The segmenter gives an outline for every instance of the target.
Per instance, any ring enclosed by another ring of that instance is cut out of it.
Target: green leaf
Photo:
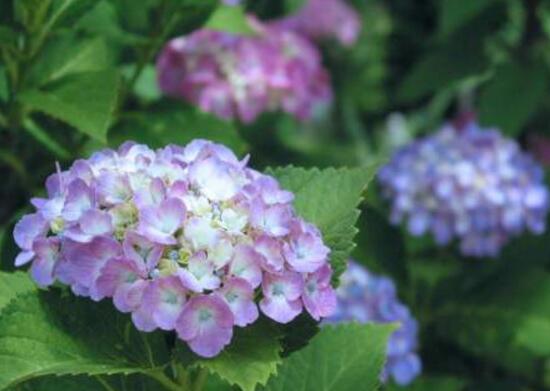
[[[0,389],[30,379],[51,374],[61,375],[135,373],[158,368],[166,364],[169,359],[162,333],[144,334],[137,332],[129,320],[128,316],[116,311],[110,302],[93,303],[88,298],[77,298],[70,294],[63,297],[58,291],[36,292],[37,291],[18,296],[0,312]]]
[[[454,341],[465,349],[475,354],[499,360],[510,356],[509,352],[513,351],[529,353],[533,357],[550,357],[550,342],[547,337],[550,333],[550,275],[542,270],[529,270],[499,272],[499,277],[492,279],[463,299],[446,306],[438,312],[438,330],[443,337]]]
[[[135,45],[147,43],[147,38],[140,35],[130,33],[121,28],[119,17],[114,5],[110,1],[103,0],[96,1],[93,8],[77,22],[74,28],[78,30],[82,30],[90,34],[103,37],[107,40],[118,44],[131,45]]]
[[[265,385],[268,379],[277,372],[277,367],[282,361],[280,357],[281,346],[277,329],[269,322],[264,320],[245,328],[237,328],[231,344],[216,357],[209,359],[200,358],[191,353],[182,344],[178,344],[179,353],[187,356],[191,355],[195,366],[207,369],[211,373],[216,375],[230,384],[237,385],[244,391],[254,391],[258,384]]]
[[[98,0],[53,0],[52,13],[53,15],[57,15],[55,21],[54,27],[68,26],[70,27],[94,7],[97,1]]]
[[[121,124],[110,132],[108,143],[114,147],[129,139],[146,144],[153,148],[161,147],[171,143],[183,145],[197,138],[201,138],[224,144],[238,154],[242,154],[247,148],[244,142],[240,137],[233,123],[220,120],[212,115],[200,112],[198,109],[177,104],[173,109],[158,109],[147,112],[131,114],[124,118]]]
[[[468,79],[478,77],[489,70],[491,64],[488,54],[485,49],[485,38],[495,33],[506,19],[506,8],[498,1],[494,7],[487,8],[467,24],[452,33],[434,47],[428,47],[425,55],[421,57],[406,76],[398,92],[398,98],[404,102],[410,102],[432,93],[452,87],[456,88],[457,84],[468,81]]]
[[[71,153],[61,145],[51,136],[44,130],[31,120],[27,119],[24,123],[24,128],[33,138],[59,158],[62,159],[68,159],[71,155]]]
[[[476,16],[485,10],[494,3],[501,0],[440,0],[439,22],[438,33],[441,38],[453,32],[467,23]]]
[[[463,391],[466,385],[466,381],[462,378],[445,376],[424,376],[424,375],[407,386],[406,391]],[[399,391],[404,389],[402,387],[391,384],[384,389],[388,391]]]
[[[273,175],[278,179],[282,187],[293,192],[295,196],[294,205],[298,214],[307,221],[313,223],[321,230],[325,242],[331,249],[331,262],[334,272],[335,281],[343,271],[350,253],[355,246],[353,240],[358,230],[354,227],[360,213],[357,207],[368,184],[372,180],[377,166],[371,166],[351,169],[343,168],[338,169],[330,168],[322,170],[298,168],[290,166],[282,168],[268,169],[268,174]]]
[[[59,79],[70,74],[103,70],[111,65],[109,59],[108,51],[103,38],[98,38],[82,41],[73,36],[66,37],[57,39],[48,44],[41,53],[40,61],[35,64],[31,69],[28,77],[33,85],[41,86],[48,83]]]
[[[396,329],[394,325],[379,325],[369,324],[361,325],[352,323],[324,327],[307,347],[293,354],[283,361],[283,365],[279,368],[278,375],[270,379],[264,390],[269,391],[284,391],[288,390],[299,391],[353,391],[357,390],[374,391],[379,387],[379,376],[385,361],[387,341],[390,335]]]
[[[43,112],[53,117],[68,123],[80,131],[99,141],[105,142],[107,133],[117,101],[119,77],[117,72],[112,70],[107,70],[96,72],[87,72],[67,76],[57,82],[49,84],[40,90],[32,90],[22,93],[18,98],[32,109]]]
[[[13,299],[22,294],[33,291],[37,288],[35,285],[30,279],[26,273],[20,271],[12,273],[0,272],[0,313]]]
[[[404,240],[399,228],[390,225],[387,218],[379,212],[373,207],[367,206],[363,211],[358,223],[359,232],[357,240],[358,246],[354,253],[354,258],[367,266],[374,271],[379,270],[384,273],[388,273],[400,281],[407,281],[408,275],[406,260],[406,250]]]
[[[285,0],[285,6],[287,15],[288,14],[293,14],[299,11],[305,4],[305,0]]]
[[[545,67],[541,64],[532,65],[509,62],[497,68],[493,78],[482,91],[479,100],[479,114],[481,123],[488,126],[498,126],[505,134],[516,137],[522,128],[544,101],[548,76]]]
[[[0,66],[0,101],[6,102],[9,96],[9,91],[8,87],[7,76],[4,67]]]
[[[222,4],[216,9],[207,21],[204,27],[208,29],[242,35],[252,35],[256,33],[252,28],[248,20],[244,9],[240,6],[231,6]]]
[[[163,96],[158,86],[157,79],[156,69],[154,65],[148,64],[143,69],[135,83],[133,92],[141,99],[146,102],[149,102],[157,100]],[[136,68],[136,64],[127,64],[121,68],[122,74],[129,80],[132,76]]]

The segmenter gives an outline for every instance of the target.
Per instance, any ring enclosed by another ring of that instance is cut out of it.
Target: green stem
[[[165,15],[162,15],[159,19],[161,24],[158,28],[159,32],[154,34],[151,38],[151,42],[145,50],[140,58],[139,62],[130,79],[127,86],[126,91],[129,92],[133,90],[135,84],[139,78],[145,67],[153,58],[179,19],[179,13],[170,14],[168,21],[164,23]],[[167,6],[162,14],[166,14]]]
[[[192,391],[183,385],[180,385],[174,382],[161,371],[155,371],[153,372],[144,372],[144,374],[154,379],[165,387],[168,391]]]
[[[110,391],[117,391],[105,380],[104,380],[102,376],[95,376],[96,380],[102,385],[105,390]]]
[[[208,370],[204,368],[203,368],[199,370],[199,371],[193,385],[192,391],[202,391],[203,389],[208,376]]]
[[[31,59],[39,52],[47,38],[53,27],[58,20],[63,14],[66,10],[73,2],[73,0],[65,0],[62,4],[57,10],[49,19],[42,29],[40,30],[39,34],[30,49],[29,54],[29,59]]]

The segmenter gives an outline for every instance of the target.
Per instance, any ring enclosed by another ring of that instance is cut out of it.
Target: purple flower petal
[[[147,207],[141,210],[140,215],[140,220],[138,232],[150,240],[156,243],[169,245],[177,243],[174,235],[177,230],[181,228],[186,216],[186,210],[183,202],[178,199],[172,198],[164,200],[158,207]]]
[[[293,232],[289,239],[289,243],[284,245],[283,252],[286,260],[292,267],[295,271],[302,272],[314,272],[327,262],[330,249],[324,245],[321,237],[319,233],[309,230],[301,230],[297,232]]]
[[[214,357],[230,342],[233,334],[233,324],[234,320],[233,315],[228,305],[221,298],[211,295],[207,296],[204,295],[191,298],[185,307],[175,326],[179,337],[187,342],[192,350],[199,355],[205,357]]]
[[[289,206],[280,204],[267,207],[258,202],[256,202],[251,209],[251,224],[257,228],[262,230],[268,234],[277,237],[284,236],[289,233],[292,214]]]
[[[41,215],[35,213],[26,215],[15,225],[14,232],[14,239],[16,243],[21,249],[29,251],[32,250],[33,242],[37,237],[45,235],[48,230],[48,225]],[[16,266],[20,266],[17,263]]]
[[[84,243],[88,243],[96,237],[112,234],[113,230],[112,219],[109,213],[93,209],[90,209],[83,213],[77,225],[68,229],[63,233],[66,237],[76,242]]]
[[[68,186],[67,196],[62,213],[63,218],[68,221],[76,221],[80,219],[84,212],[85,212],[94,206],[94,194],[88,185],[81,179],[75,179]]]
[[[214,265],[208,261],[204,252],[199,252],[190,258],[186,269],[181,269],[178,271],[178,275],[183,285],[189,289],[197,292],[201,292],[204,290],[210,290],[217,289],[220,285],[220,279],[214,272]]]
[[[94,284],[99,275],[102,268],[110,259],[120,256],[122,252],[121,246],[116,240],[106,237],[101,236],[94,238],[90,243],[78,243],[69,240],[64,243],[63,254],[64,252],[64,262],[61,262],[57,270],[59,279],[66,283],[77,286],[80,292],[84,295],[88,295],[95,300],[99,300],[100,295],[95,290]]]
[[[61,242],[59,238],[51,237],[49,238],[39,238],[34,241],[33,250],[36,255],[36,258],[31,267],[31,275],[34,280],[39,286],[44,287],[51,285],[55,281],[54,272],[54,268],[59,258],[60,246]]]
[[[196,186],[205,196],[214,201],[222,201],[230,199],[238,192],[239,188],[235,179],[232,168],[227,164],[214,157],[211,157],[204,160],[194,163],[191,167],[189,172],[191,183]]]
[[[229,274],[241,278],[245,280],[254,288],[258,287],[262,280],[262,271],[260,267],[260,263],[261,261],[260,256],[252,247],[245,245],[239,245],[235,247],[234,256],[229,267]]]
[[[269,274],[265,276],[262,285],[262,290],[264,294],[264,298],[260,302],[260,307],[263,313],[274,320],[280,323],[288,323],[298,315],[302,309],[302,303],[299,299],[303,289],[303,280],[300,274],[288,271],[280,275],[273,275]]]
[[[306,309],[315,320],[318,320],[322,317],[327,317],[332,315],[336,308],[336,294],[331,285],[330,282],[332,271],[329,265],[325,264],[321,269],[307,277],[304,286],[304,291],[302,297],[303,302]]]
[[[273,273],[283,271],[284,261],[281,251],[281,246],[278,240],[265,235],[260,237],[255,241],[254,246],[254,250],[260,255],[261,265],[263,269],[269,272]]]
[[[250,284],[246,280],[239,278],[233,278],[226,281],[223,287],[215,293],[225,300],[225,301],[233,313],[235,325],[242,327],[252,323],[257,319],[259,315],[257,306],[254,302],[254,290]]]
[[[138,328],[144,331],[149,331],[153,329],[146,327],[153,325],[164,330],[173,330],[176,322],[187,300],[187,291],[178,277],[173,276],[161,277],[154,280],[148,285],[143,294],[142,300],[142,304],[133,318]],[[139,319],[136,323],[136,317]]]
[[[157,264],[161,257],[164,250],[163,246],[155,243],[147,239],[147,238],[132,231],[128,231],[122,244],[125,256],[133,259],[146,265],[148,270],[152,270]]]
[[[95,282],[95,292],[97,292],[97,298],[101,299],[105,297],[115,297],[114,304],[121,312],[129,312],[137,308],[140,303],[141,295],[146,284],[142,284],[147,277],[147,272],[144,263],[131,258],[118,257],[109,260],[101,270],[99,276]]]

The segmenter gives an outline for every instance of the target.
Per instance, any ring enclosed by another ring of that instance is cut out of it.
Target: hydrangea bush
[[[305,310],[316,320],[331,314],[335,306],[335,295],[330,283],[332,272],[328,260],[329,251],[316,227],[296,215],[292,206],[293,194],[280,188],[274,178],[247,167],[248,157],[240,160],[225,146],[196,139],[184,147],[171,145],[155,151],[144,145],[126,143],[116,151],[108,149],[96,153],[86,160],[78,160],[66,171],[59,171],[46,180],[47,197],[31,200],[37,211],[23,217],[14,229],[15,240],[22,250],[15,262],[18,267],[31,262],[31,275],[38,285],[46,287],[57,281],[70,286],[74,294],[97,300],[110,297],[118,311],[131,313],[133,322],[138,329],[147,332],[157,329],[172,330],[196,353],[205,357],[215,356],[231,341],[234,327],[244,327],[258,320],[259,310],[276,322],[288,323]]]
[[[391,221],[397,225],[406,219],[408,231],[416,237],[430,232],[438,245],[446,245],[456,238],[460,241],[460,250],[464,255],[480,257],[498,255],[502,247],[512,237],[527,231],[538,234],[544,232],[549,203],[549,193],[543,181],[543,172],[540,166],[528,155],[523,152],[515,141],[506,138],[496,129],[482,129],[475,122],[459,127],[449,124],[434,134],[410,144],[397,151],[390,162],[380,170],[378,177],[385,196],[391,203]]]
[[[184,99],[196,105],[205,111],[226,119],[237,118],[246,123],[250,123],[264,112],[283,111],[303,120],[313,117],[318,109],[329,104],[332,97],[329,75],[322,65],[320,55],[316,47],[304,37],[288,29],[265,24],[251,16],[248,20],[254,31],[254,35],[238,35],[206,29],[198,30],[187,36],[175,38],[167,43],[157,60],[158,79],[161,90],[168,95]]]
[[[350,261],[346,272],[342,275],[341,284],[337,290],[337,304],[335,313],[326,319],[325,323],[332,324],[353,321],[364,323],[390,323],[395,322],[399,323],[399,327],[390,337],[388,343],[386,364],[381,376],[384,382],[388,381],[390,377],[399,385],[406,385],[410,383],[420,374],[422,366],[420,358],[416,352],[418,344],[418,325],[407,307],[399,301],[394,283],[390,278],[376,275],[354,261]]]

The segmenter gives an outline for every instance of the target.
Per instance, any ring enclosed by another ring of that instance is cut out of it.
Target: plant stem
[[[202,391],[203,389],[208,376],[208,370],[204,368],[201,368],[198,373],[193,385],[192,391]]]
[[[152,371],[150,372],[144,372],[144,374],[154,379],[165,387],[168,391],[192,391],[185,385],[177,384],[167,376],[161,371]]]
[[[105,390],[110,391],[116,391],[108,382],[104,380],[102,376],[96,376],[95,379],[102,385]]]

